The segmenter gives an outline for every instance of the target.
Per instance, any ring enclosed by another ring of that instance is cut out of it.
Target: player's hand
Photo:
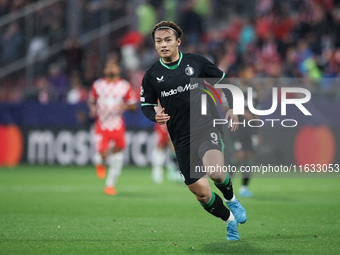
[[[234,115],[233,113],[233,109],[229,109],[226,114],[225,118],[226,120],[230,119],[229,120],[228,128],[231,128],[231,131],[234,132],[238,129],[239,124],[237,123],[239,122],[238,115]]]
[[[165,109],[163,108],[155,115],[155,119],[157,123],[161,125],[166,123],[170,118],[170,116],[168,114],[164,113]]]
[[[90,110],[90,114],[89,112],[90,117],[94,118],[95,116],[96,118],[96,107],[92,105],[91,104],[89,108]]]
[[[127,105],[125,103],[121,103],[119,106],[119,111],[121,114],[124,113],[127,109]]]

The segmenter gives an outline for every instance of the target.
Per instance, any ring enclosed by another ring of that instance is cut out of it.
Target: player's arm
[[[158,113],[162,110],[162,107],[158,99],[158,105],[154,107],[155,112]]]
[[[157,107],[159,106],[158,102],[158,98],[156,93],[152,87],[152,85],[148,77],[148,74],[145,74],[145,75],[142,82],[141,89],[141,95],[140,99],[142,111],[145,116],[150,120],[159,124],[165,124],[170,118],[169,114],[164,113],[165,109],[164,108],[158,109],[158,112],[156,112]]]
[[[142,104],[142,111],[143,113],[148,119],[161,125],[166,123],[170,118],[170,117],[167,113],[163,112],[166,110],[163,108],[158,111],[160,112],[156,112],[155,110],[156,106]]]
[[[155,113],[156,111],[155,119],[157,123],[161,125],[166,123],[170,118],[171,117],[167,115],[169,114],[164,113],[165,109],[164,107],[163,109],[159,101],[158,102],[158,106],[156,107],[154,107]]]
[[[97,94],[94,88],[94,87],[93,85],[89,94],[88,103],[88,104],[90,112],[89,116],[94,118],[96,115],[97,108],[96,106],[96,102]]]
[[[154,109],[154,106],[150,105],[145,105],[141,104],[142,108],[141,106],[142,111],[145,116],[146,117],[151,121],[156,122],[155,115],[156,117],[156,113]]]
[[[95,117],[96,115],[96,106],[95,102],[89,101],[88,100],[88,104],[90,111],[90,117]]]
[[[167,113],[163,112],[165,111],[165,108],[163,108],[157,113],[156,113],[155,117],[155,121],[159,124],[161,125],[166,123],[170,118],[170,117]]]
[[[126,104],[126,110],[132,111],[136,111],[137,109],[137,103],[132,103],[134,104]]]
[[[137,109],[137,103],[122,103],[120,106],[120,112],[122,113],[126,111],[136,111]]]
[[[211,82],[214,85],[220,83],[225,77],[225,73],[221,71],[218,67],[207,59],[203,57],[200,61],[203,61],[204,65],[204,70],[206,78],[207,77],[212,77]],[[228,101],[229,109],[226,114],[225,119],[229,119],[229,120],[228,128],[231,128],[232,133],[238,129],[238,125],[239,119],[238,121],[238,116],[233,113],[233,98],[231,92],[227,89],[222,89],[223,93],[224,93],[227,100]]]
[[[137,97],[135,92],[131,85],[130,86],[130,87],[125,98],[124,97],[124,102],[122,103],[120,107],[121,107],[121,112],[130,111],[136,111],[137,109]]]
[[[223,92],[228,102],[229,108],[227,111],[225,118],[226,120],[230,119],[229,120],[228,128],[232,128],[231,129],[232,132],[237,131],[239,123],[238,125],[239,119],[237,114],[236,116],[233,112],[233,98],[231,93],[230,90],[226,89],[222,89]]]

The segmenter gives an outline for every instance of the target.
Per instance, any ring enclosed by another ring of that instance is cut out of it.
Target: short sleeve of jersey
[[[204,57],[199,55],[195,55],[198,57],[198,61],[203,65],[203,71],[204,77],[201,78],[217,78],[216,83],[217,83],[221,80],[219,79],[223,79],[225,75],[223,71],[222,71],[214,64],[210,61]]]
[[[136,93],[132,87],[131,85],[130,85],[126,95],[125,98],[124,97],[126,103],[129,104],[133,104],[137,102],[137,98]]]
[[[143,79],[140,91],[140,98],[141,106],[156,106],[158,105],[157,100],[157,94],[150,79],[148,72],[147,71]]]

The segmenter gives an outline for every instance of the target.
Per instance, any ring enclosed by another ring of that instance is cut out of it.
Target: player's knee
[[[199,193],[195,193],[196,198],[199,202],[204,203],[208,203],[211,197],[211,192],[207,193],[201,192]]]
[[[235,152],[234,157],[237,162],[240,162],[244,160],[245,156],[245,154],[243,150],[238,150],[240,151]]]
[[[107,159],[108,155],[108,151],[103,151],[105,152],[101,152],[101,156],[104,161]]]
[[[221,183],[225,180],[226,174],[222,172],[221,173],[217,172],[209,174],[209,176],[214,182]]]
[[[114,147],[112,151],[114,153],[118,153],[122,151],[123,150],[119,147]]]

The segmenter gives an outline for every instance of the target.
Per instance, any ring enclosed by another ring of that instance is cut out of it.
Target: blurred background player
[[[125,126],[122,114],[127,110],[136,110],[136,103],[137,101],[135,93],[129,82],[120,77],[121,70],[117,62],[108,59],[104,69],[104,73],[105,77],[97,80],[93,83],[89,98],[90,116],[96,117],[95,126],[95,145],[97,152],[95,159],[96,169],[97,176],[102,179],[106,177],[106,163],[108,166],[108,173],[106,179],[106,184],[104,192],[109,195],[116,195],[115,184],[121,172],[123,164],[123,153],[122,151],[125,147]]]
[[[177,164],[176,155],[174,150],[173,145],[169,137],[168,132],[166,125],[160,125],[156,123],[154,131],[155,133],[155,137],[156,145],[153,151],[152,158],[152,178],[153,182],[158,184],[163,182],[164,170],[164,166],[167,170],[167,176],[168,180],[175,181],[181,181],[182,179],[179,173]],[[161,110],[160,106],[155,108],[156,113]],[[167,157],[170,152],[170,158]]]
[[[168,140],[168,135],[166,126],[164,125],[155,124],[155,135],[156,145],[153,151],[152,158],[152,178],[153,182],[158,184],[163,182],[163,169],[166,159],[167,148]]]
[[[247,103],[248,92],[247,89],[248,87],[253,89],[252,93],[252,97],[253,105],[255,109],[260,109],[259,103],[260,96],[259,89],[255,85],[254,80],[254,71],[251,65],[246,65],[240,69],[238,77],[240,78],[235,80],[236,85],[243,91],[245,99],[244,101],[245,103],[244,115],[239,115],[239,122],[242,123],[245,121],[245,124],[240,124],[238,132],[230,132],[229,136],[230,138],[230,162],[239,168],[242,166],[246,167],[248,166],[252,166],[253,164],[255,153],[261,139],[260,128],[255,127],[251,127],[247,124],[249,120],[254,119],[258,119],[258,117],[249,111]],[[252,197],[253,193],[248,189],[249,181],[251,176],[251,172],[242,172],[242,181],[241,185],[239,189],[239,197]]]

